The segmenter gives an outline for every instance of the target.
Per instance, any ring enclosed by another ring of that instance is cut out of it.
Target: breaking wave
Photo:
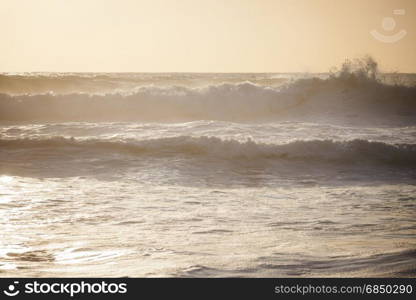
[[[271,74],[142,74],[138,73],[124,74],[79,74],[75,73],[63,74],[58,73],[15,75],[0,74],[0,121],[174,121],[213,120],[235,121],[290,120],[301,121],[306,120],[347,121],[356,123],[389,122],[414,123],[416,119],[416,79],[411,75],[390,76],[390,84],[378,71],[377,63],[370,57],[345,62],[340,69],[323,76],[318,74],[300,77],[293,74],[284,78]],[[17,94],[9,91],[17,90],[24,91],[27,86],[27,94]],[[405,78],[410,79],[411,84],[405,84]],[[404,81],[396,81],[401,77]]]
[[[87,94],[78,93],[62,95],[44,94],[13,96],[6,94],[0,94],[0,120],[17,121],[167,121],[214,120],[237,121],[276,120],[311,120],[325,118],[329,120],[347,118],[358,121],[378,119],[386,121],[400,119],[414,123],[416,114],[416,87],[394,86],[383,84],[377,81],[357,81],[357,79],[334,78],[322,79],[314,78],[298,80],[281,88],[275,88],[253,84],[249,82],[230,84],[211,85],[203,88],[195,88],[176,86],[163,87],[149,86],[140,87],[129,93]]]
[[[306,141],[300,140],[284,144],[271,144],[257,143],[251,140],[243,142],[235,140],[225,140],[215,137],[201,137],[179,136],[177,137],[152,139],[148,140],[107,140],[89,139],[85,140],[70,138],[56,137],[44,139],[26,139],[0,140],[0,148],[5,149],[16,149],[32,151],[49,149],[55,156],[67,153],[80,155],[84,152],[98,151],[102,153],[114,153],[149,156],[203,156],[212,158],[234,160],[250,159],[253,163],[258,159],[276,159],[288,161],[314,162],[349,163],[372,163],[396,166],[416,166],[416,144],[389,144],[358,139],[349,141],[315,140]]]

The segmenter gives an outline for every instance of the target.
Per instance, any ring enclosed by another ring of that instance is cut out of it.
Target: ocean
[[[338,75],[291,73],[269,74],[139,73],[4,73],[0,76],[0,275],[4,277],[119,277],[343,277],[416,276],[416,74],[379,74],[377,79],[359,72]]]

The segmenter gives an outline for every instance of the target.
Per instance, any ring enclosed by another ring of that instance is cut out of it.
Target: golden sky
[[[416,0],[99,0],[0,0],[0,72],[48,71],[111,72],[323,72],[349,58],[370,54],[378,61],[384,71],[416,72]],[[369,32],[375,29],[386,36],[391,36],[404,30],[408,33],[396,43],[384,43],[374,38]],[[405,9],[405,14],[393,14],[394,9]]]

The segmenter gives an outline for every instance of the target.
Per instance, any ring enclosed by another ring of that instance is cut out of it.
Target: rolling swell
[[[266,159],[307,162],[322,162],[348,164],[353,163],[361,164],[366,163],[394,166],[416,166],[416,144],[389,144],[358,139],[346,141],[322,140],[299,140],[284,144],[271,144],[257,143],[251,140],[243,142],[235,140],[225,140],[215,137],[201,137],[179,136],[168,138],[161,138],[146,140],[106,140],[92,139],[84,140],[71,138],[57,137],[42,139],[0,139],[0,150],[16,150],[36,152],[36,150],[46,150],[63,156],[67,153],[80,155],[84,152],[90,153],[95,151],[106,154],[115,153],[143,156],[197,156],[216,159],[237,160],[244,160],[249,159],[253,162]]]

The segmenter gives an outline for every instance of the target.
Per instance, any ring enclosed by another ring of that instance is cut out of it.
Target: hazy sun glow
[[[293,71],[326,72],[329,68],[342,62],[345,58],[369,54],[382,64],[387,71],[416,72],[416,47],[414,30],[416,26],[416,1],[412,0],[351,0],[345,1],[317,0],[139,0],[2,0],[0,4],[0,34],[2,38],[0,65],[0,72],[47,71],[170,72],[288,72]],[[369,32],[375,28],[383,34],[393,34],[403,29],[407,31],[407,36],[396,44],[384,44],[373,38]],[[393,15],[394,9],[405,9],[405,15]]]

